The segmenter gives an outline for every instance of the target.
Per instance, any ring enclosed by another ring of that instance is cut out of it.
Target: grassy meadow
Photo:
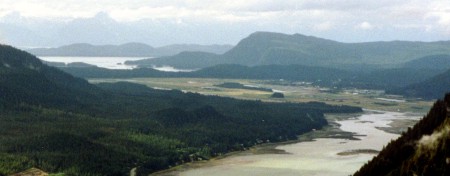
[[[220,79],[198,78],[130,78],[128,79],[90,79],[90,83],[113,82],[126,81],[136,83],[143,84],[156,89],[176,89],[189,92],[195,92],[207,95],[215,95],[243,99],[258,100],[274,102],[302,102],[319,101],[334,105],[346,105],[357,106],[368,109],[403,112],[411,112],[425,114],[432,105],[432,101],[425,101],[418,99],[408,99],[398,96],[384,94],[382,91],[370,90],[347,89],[343,90],[334,90],[327,88],[315,86],[307,83],[295,83],[283,81],[254,80],[234,79]],[[271,92],[243,89],[237,89],[225,88],[214,86],[226,82],[231,82],[271,89],[277,92],[282,92],[286,98],[270,98]]]

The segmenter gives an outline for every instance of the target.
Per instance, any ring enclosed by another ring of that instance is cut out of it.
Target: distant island
[[[85,43],[77,43],[75,44],[67,45],[55,48],[35,48],[26,50],[26,51],[38,56],[74,56],[107,57],[154,57],[169,56],[178,54],[182,52],[189,51],[206,52],[210,53],[223,54],[233,47],[230,45],[209,45],[187,44],[178,44],[170,45],[159,47],[153,47],[149,45],[141,43],[128,43],[120,45],[93,45]]]

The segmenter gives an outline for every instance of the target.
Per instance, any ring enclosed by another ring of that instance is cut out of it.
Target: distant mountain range
[[[399,67],[408,62],[417,59],[428,56],[437,55],[450,55],[450,41],[430,42],[415,42],[403,41],[381,42],[355,43],[343,43],[299,34],[289,35],[277,33],[263,32],[257,32],[241,40],[235,47],[221,55],[217,55],[195,52],[185,52],[178,55],[144,60],[126,62],[129,64],[136,64],[145,67],[153,65],[167,65],[179,68],[190,69],[197,69],[222,64],[237,64],[249,66],[277,64],[280,65],[288,65],[292,64],[329,67],[349,69],[357,69],[392,68]]]
[[[120,45],[94,45],[83,43],[74,44],[53,48],[40,48],[28,49],[27,51],[35,55],[40,56],[97,56],[120,57],[154,57],[169,56],[178,54],[185,51],[196,51],[213,53],[220,54],[224,53],[233,47],[230,45],[207,45],[185,44],[181,44],[171,45],[160,47],[154,47],[141,43],[128,43]]]
[[[71,68],[77,66],[86,66],[79,63],[69,65],[62,69],[74,75],[87,78],[98,77],[195,77],[222,78],[255,79],[281,79],[314,82],[320,85],[338,87],[350,87],[387,90],[388,92],[410,96],[434,99],[439,97],[449,89],[445,80],[450,74],[445,71],[450,69],[450,41],[430,42],[412,42],[402,41],[359,43],[344,43],[298,34],[290,35],[266,32],[257,32],[240,41],[235,47],[228,46],[228,50],[219,50],[215,53],[199,51],[181,51],[187,49],[186,45],[181,45],[153,48],[144,44],[132,43],[116,46],[111,45],[95,46],[84,44],[79,44],[62,47],[55,49],[48,49],[44,51],[65,51],[67,55],[126,56],[143,56],[151,52],[163,55],[170,55],[171,51],[181,52],[172,56],[165,56],[149,59],[125,62],[125,64],[136,65],[140,67],[171,66],[181,69],[199,69],[198,71],[187,73],[170,73],[162,72],[151,69],[125,70],[110,70],[98,68]],[[202,50],[197,44],[189,48],[193,50]],[[214,48],[205,46],[203,50]]]

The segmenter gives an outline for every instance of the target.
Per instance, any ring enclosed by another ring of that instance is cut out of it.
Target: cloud
[[[327,21],[327,22],[320,23],[314,26],[315,29],[321,31],[326,31],[332,29],[334,25],[332,22]]]
[[[115,0],[113,1],[101,0],[94,1],[90,0],[67,0],[63,1],[57,0],[4,0],[0,2],[0,17],[5,15],[14,11],[18,12],[25,17],[50,18],[83,18],[92,17],[99,12],[105,12],[118,21],[136,21],[144,19],[170,19],[175,20],[181,18],[208,21],[214,20],[228,22],[248,22],[250,19],[254,21],[271,19],[275,21],[286,21],[286,16],[296,16],[304,20],[303,22],[313,23],[313,20],[318,23],[311,26],[319,26],[331,18],[335,21],[346,20],[338,23],[347,23],[352,21],[361,21],[360,17],[372,21],[380,21],[384,20],[388,23],[402,16],[402,22],[405,19],[411,22],[418,16],[421,17],[428,8],[413,16],[413,11],[423,7],[419,0],[408,1],[404,0],[369,0],[365,1],[345,0],[286,0],[282,1],[274,0],[252,0],[240,1],[218,0],[213,1],[201,0],[135,0],[131,2],[126,0]],[[299,16],[295,14],[302,14],[305,16]]]
[[[437,1],[435,2],[431,2],[428,6],[429,10],[430,8],[431,10],[426,12],[424,16],[425,19],[434,23],[436,24],[431,27],[440,30],[444,32],[448,35],[450,35],[450,2],[448,1]]]
[[[355,26],[355,28],[365,30],[371,30],[375,27],[370,23],[365,21],[366,22],[363,22]]]
[[[73,22],[86,23],[100,13],[106,14],[114,24],[118,31],[111,31],[110,37],[129,37],[115,40],[97,40],[107,42],[117,41],[116,42],[140,39],[132,36],[138,34],[151,42],[164,39],[163,37],[154,37],[151,33],[162,35],[169,35],[164,31],[170,31],[174,33],[184,33],[178,38],[184,42],[196,43],[200,41],[208,43],[220,43],[216,39],[231,38],[227,43],[234,42],[254,31],[272,31],[286,33],[300,33],[347,42],[352,42],[382,40],[439,40],[450,39],[450,1],[444,0],[367,0],[363,1],[353,0],[251,0],[241,1],[219,0],[212,1],[200,0],[85,0],[0,0],[0,23],[8,21],[9,26],[0,30],[9,39],[13,40],[11,36],[21,36],[17,34],[11,34],[4,31],[14,31],[11,26],[16,26],[25,31],[31,31],[44,37],[49,36],[49,32],[58,32],[52,35],[65,34],[62,28],[70,28]],[[100,30],[91,27],[92,33],[100,34]],[[79,25],[79,32],[84,33],[81,28],[87,25]],[[200,33],[205,35],[192,35],[192,33]],[[164,36],[175,40],[173,36]],[[71,39],[66,41],[76,41]]]
[[[318,0],[286,0],[282,1],[274,0],[252,0],[240,1],[218,0],[213,1],[199,0],[137,0],[131,2],[124,0],[107,1],[105,0],[98,0],[94,2],[90,0],[67,0],[63,1],[57,0],[4,0],[0,2],[0,15],[7,13],[8,9],[13,9],[26,17],[39,17],[43,18],[72,17],[76,18],[83,17],[91,17],[101,11],[107,12],[113,17],[118,20],[136,21],[145,18],[164,18],[197,17],[222,19],[222,16],[227,16],[231,15],[243,18],[247,18],[247,16],[256,16],[253,14],[258,14],[262,17],[268,13],[277,12],[289,13],[293,14],[300,11],[320,11],[328,13],[360,11],[372,10],[384,7],[393,2],[385,0],[373,1],[336,0],[332,1]]]

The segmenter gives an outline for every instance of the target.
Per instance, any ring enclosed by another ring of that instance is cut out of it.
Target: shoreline
[[[326,114],[326,118],[329,124],[321,129],[309,132],[298,136],[298,139],[294,140],[276,143],[267,143],[252,147],[248,150],[228,153],[222,156],[213,158],[209,160],[183,164],[169,169],[153,173],[151,175],[167,176],[184,175],[231,175],[235,174],[242,175],[328,175],[347,175],[352,173],[378,153],[386,143],[400,135],[391,133],[386,130],[378,128],[398,128],[392,125],[398,120],[418,120],[410,113],[372,110],[364,109],[364,113],[338,114]],[[404,125],[408,123],[397,123],[400,125]]]
[[[156,172],[150,174],[150,176],[176,176],[183,172],[191,169],[195,169],[205,167],[210,167],[214,166],[219,165],[221,160],[232,157],[246,156],[251,155],[259,155],[282,154],[292,154],[281,149],[277,149],[277,147],[282,146],[293,144],[308,142],[313,142],[317,139],[334,139],[357,140],[361,140],[355,137],[358,136],[362,136],[351,132],[344,131],[340,129],[340,124],[336,121],[348,120],[353,119],[364,114],[371,111],[369,110],[363,109],[363,112],[359,113],[331,114],[325,114],[325,117],[329,124],[325,126],[319,130],[315,130],[299,135],[298,134],[298,139],[274,143],[265,143],[250,147],[248,150],[238,151],[229,152],[219,156],[214,157],[208,160],[190,162],[186,163],[163,170]]]

